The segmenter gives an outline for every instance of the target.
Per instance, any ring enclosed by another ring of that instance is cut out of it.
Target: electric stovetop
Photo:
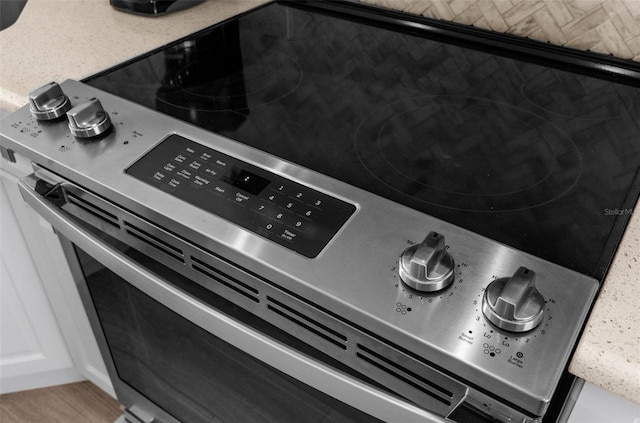
[[[640,155],[640,65],[563,50],[528,41],[505,38],[469,28],[365,9],[346,14],[340,11],[356,7],[346,4],[273,3],[198,33],[84,81],[90,85],[173,116],[452,223],[547,260],[602,280],[639,193]]]

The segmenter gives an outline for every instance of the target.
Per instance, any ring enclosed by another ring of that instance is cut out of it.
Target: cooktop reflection
[[[84,81],[88,84],[220,134],[551,261],[602,280],[637,194],[640,162],[640,81],[617,81],[588,69],[573,69],[503,47],[487,47],[467,33],[464,41],[441,32],[385,24],[362,16],[343,14],[304,4],[271,3]]]

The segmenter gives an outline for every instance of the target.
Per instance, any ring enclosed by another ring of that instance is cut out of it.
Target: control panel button
[[[451,284],[454,278],[454,261],[452,257],[446,250],[446,248],[444,236],[435,232],[430,232],[424,240],[419,244],[407,248],[402,254],[399,265],[399,274],[402,281],[412,288],[425,292],[431,292],[440,290],[445,288]]]
[[[30,107],[30,111],[33,117],[38,120],[52,120],[64,115],[67,111],[71,109],[71,104],[67,96],[66,96],[57,82],[51,82],[40,87],[33,91],[28,95],[28,99]]]
[[[67,112],[67,116],[69,121],[69,129],[72,134],[79,138],[91,138],[105,133],[111,126],[111,120],[100,102],[97,98],[92,98],[86,102],[78,105]]]
[[[525,332],[533,329],[542,321],[544,310],[544,298],[535,285],[536,273],[524,267],[520,267],[511,277],[500,278],[490,283],[486,289],[483,299],[483,313],[490,322],[502,329],[513,332]]]

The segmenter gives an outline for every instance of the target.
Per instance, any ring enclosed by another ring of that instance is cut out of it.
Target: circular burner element
[[[158,93],[158,100],[176,107],[196,111],[224,111],[243,110],[271,103],[285,97],[296,89],[302,80],[302,71],[294,60],[282,53],[267,51],[255,56],[243,55],[240,48],[229,47],[211,49],[199,52],[198,59],[187,64],[178,70],[173,79],[173,88]]]
[[[370,114],[359,126],[355,140],[355,150],[364,167],[382,183],[413,200],[453,209],[486,212],[520,210],[544,204],[562,196],[573,187],[581,173],[581,157],[571,139],[551,123],[528,111],[506,104],[478,98],[458,96],[425,96],[392,103]]]
[[[624,91],[624,87],[608,81],[571,74],[550,69],[544,69],[539,73],[525,81],[521,87],[521,92],[527,100],[537,107],[551,113],[566,117],[590,120],[606,120],[628,114],[632,109],[633,103],[631,97]]]

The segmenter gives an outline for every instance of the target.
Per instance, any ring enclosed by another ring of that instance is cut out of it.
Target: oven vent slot
[[[360,359],[404,383],[409,385],[432,398],[437,400],[448,407],[451,407],[454,394],[450,391],[410,370],[393,360],[358,343],[357,348],[356,356]]]
[[[183,263],[185,262],[182,250],[155,236],[125,221],[125,228],[127,233],[132,236],[159,251]]]
[[[196,257],[191,256],[192,266],[193,269],[198,272],[220,284],[240,294],[257,303],[259,302],[259,291],[253,287],[214,268]]]
[[[290,322],[318,336],[336,346],[346,351],[347,347],[347,337],[315,319],[278,301],[271,297],[267,296],[268,303],[267,308],[273,312],[286,319]]]
[[[83,199],[70,192],[66,191],[66,195],[69,203],[94,217],[99,219],[104,222],[116,227],[120,227],[118,219],[115,215],[107,211],[102,208]]]

